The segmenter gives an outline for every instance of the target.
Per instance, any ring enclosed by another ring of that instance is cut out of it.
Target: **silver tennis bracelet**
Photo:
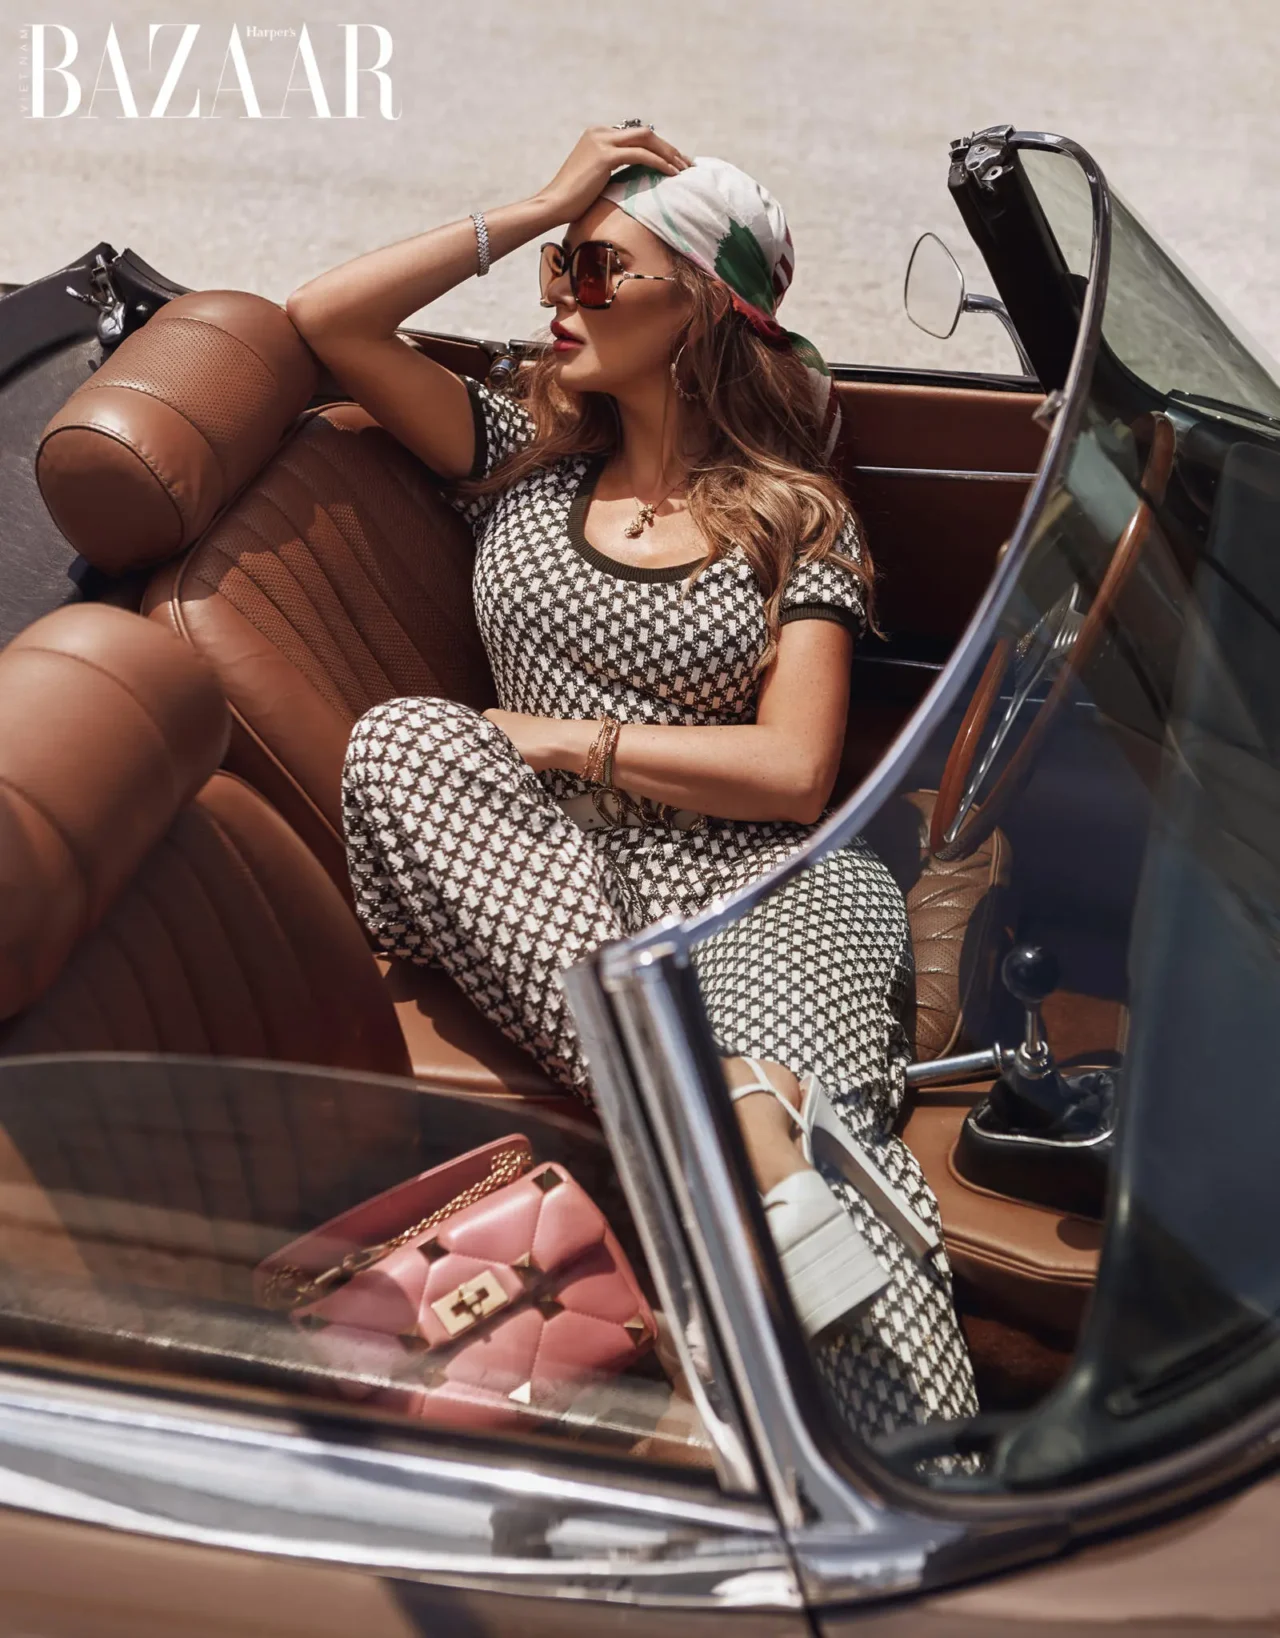
[[[474,211],[471,216],[475,229],[477,244],[477,276],[484,276],[489,270],[491,258],[489,236],[483,213]]]

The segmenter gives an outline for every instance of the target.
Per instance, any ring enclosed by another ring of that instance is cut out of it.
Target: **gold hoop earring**
[[[696,395],[686,390],[680,381],[678,373],[678,365],[686,344],[682,343],[671,362],[670,370],[672,383],[676,395],[682,400],[688,402],[693,401]]]

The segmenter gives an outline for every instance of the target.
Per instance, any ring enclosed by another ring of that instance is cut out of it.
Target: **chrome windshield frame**
[[[806,1598],[817,1605],[901,1594],[931,1582],[936,1554],[963,1549],[966,1575],[1008,1560],[1010,1532],[1021,1533],[1036,1504],[990,1496],[943,1497],[892,1481],[872,1463],[847,1462],[821,1445],[786,1364],[784,1342],[758,1269],[758,1244],[742,1179],[725,1152],[736,1141],[725,1125],[727,1107],[708,1033],[691,992],[691,950],[697,942],[731,923],[795,875],[854,838],[893,792],[953,707],[995,632],[1003,606],[1024,568],[1042,509],[1060,481],[1085,413],[1093,367],[1099,351],[1111,247],[1111,200],[1100,168],[1080,145],[1052,133],[992,128],[1004,146],[1058,152],[1078,162],[1091,190],[1093,233],[1088,281],[1061,404],[1007,551],[950,659],[882,759],[824,826],[774,869],[687,920],[667,917],[632,938],[605,946],[561,975],[593,1068],[600,1116],[616,1153],[625,1153],[637,1129],[647,1138],[628,1158],[644,1166],[662,1165],[687,1237],[698,1320],[727,1369],[766,1484],[792,1545]],[[693,1350],[679,1330],[673,1338],[690,1381],[716,1392],[706,1351]],[[638,1218],[659,1178],[623,1174]],[[687,1271],[664,1266],[660,1247],[654,1275],[687,1284]],[[1046,1515],[1037,1552],[1051,1550],[1058,1533]]]

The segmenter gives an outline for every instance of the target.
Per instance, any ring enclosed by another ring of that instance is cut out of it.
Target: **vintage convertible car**
[[[1261,1630],[1275,1619],[1280,1401],[1276,1064],[1280,1061],[1280,383],[1070,140],[998,126],[952,144],[946,183],[1001,298],[971,297],[940,240],[916,246],[904,294],[916,322],[945,336],[966,308],[996,311],[1018,340],[1024,377],[839,367],[846,433],[839,460],[880,564],[883,637],[858,647],[838,813],[777,871],[702,912],[601,949],[565,977],[599,1085],[598,1118],[566,1102],[436,969],[374,960],[350,909],[337,796],[342,753],[356,716],[397,693],[494,703],[470,607],[470,538],[426,469],[326,378],[279,305],[243,291],[188,291],[107,244],[0,302],[0,1350],[0,1630],[31,1632],[515,1632],[950,1633]],[[700,943],[861,831],[872,837],[906,891],[917,963],[915,1050],[901,1130],[936,1191],[979,1388],[979,1414],[855,1441],[828,1397],[789,1302],[728,1101],[690,959]],[[517,1131],[601,1204],[662,1320],[658,1346],[554,1403],[526,1381],[501,1429],[388,1408],[376,1377],[342,1372],[306,1332],[255,1300],[254,1267],[291,1239],[401,1178]],[[533,348],[404,331],[404,342],[473,377],[507,380]]]

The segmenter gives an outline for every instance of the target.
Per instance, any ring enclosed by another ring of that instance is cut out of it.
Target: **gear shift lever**
[[[1044,1029],[1041,1006],[1058,984],[1059,967],[1051,953],[1036,944],[1021,944],[1007,953],[1000,972],[1005,986],[1024,1009],[1024,1037],[1007,1061],[1000,1079],[991,1091],[992,1108],[1012,1126],[1038,1131],[1057,1122],[1072,1099],[1058,1075]]]

